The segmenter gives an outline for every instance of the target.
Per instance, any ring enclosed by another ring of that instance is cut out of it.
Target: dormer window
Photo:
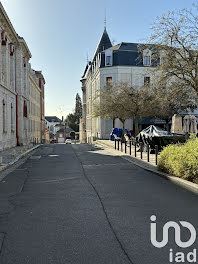
[[[144,50],[143,53],[143,65],[146,66],[150,66],[151,64],[151,57],[152,53],[151,50],[149,50],[148,48]]]
[[[147,66],[151,65],[151,57],[149,56],[144,56],[144,65]]]
[[[112,64],[112,60],[111,56],[106,56],[106,66],[111,66]]]
[[[113,55],[112,50],[109,49],[105,51],[105,66],[112,66],[112,57]]]
[[[160,64],[163,64],[167,62],[166,54],[164,50],[163,49],[160,53]]]

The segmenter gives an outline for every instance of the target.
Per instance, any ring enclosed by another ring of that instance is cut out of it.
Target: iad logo
[[[173,221],[170,221],[165,224],[163,228],[163,238],[161,242],[157,241],[157,228],[156,219],[157,219],[155,215],[154,215],[150,217],[151,221],[152,221],[150,230],[151,232],[151,242],[155,247],[160,248],[164,247],[168,244],[169,238],[169,230],[170,228],[174,228],[175,232],[175,243],[181,248],[187,248],[193,245],[196,240],[196,231],[194,227],[191,223],[184,221],[180,221],[181,226],[188,229],[190,233],[190,238],[189,240],[185,242],[181,241],[181,228],[179,224]],[[171,262],[175,261],[177,263],[181,262],[185,263],[186,262],[185,258],[185,254],[182,252],[178,252],[174,254],[172,249],[170,249],[169,254],[169,261]],[[197,259],[196,253],[196,249],[192,250],[194,251],[188,253],[186,256],[187,261],[190,263],[196,263],[196,257]]]

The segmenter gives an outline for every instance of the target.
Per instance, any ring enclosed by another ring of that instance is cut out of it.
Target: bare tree
[[[100,91],[96,96],[94,99],[93,108],[93,113],[94,117],[100,117],[106,119],[112,119],[113,123],[113,129],[115,126],[115,119],[118,118],[117,107],[119,106],[117,105],[118,99],[118,92],[112,85],[108,85],[101,89],[100,90]]]
[[[94,116],[100,116],[104,118],[110,118],[114,120],[114,122],[117,117],[122,123],[124,133],[125,127],[125,121],[131,118],[135,120],[135,134],[137,135],[139,131],[138,128],[138,122],[140,118],[148,116],[149,112],[148,110],[151,102],[151,98],[153,98],[152,94],[148,91],[148,87],[144,87],[138,88],[129,86],[127,82],[117,82],[101,90],[100,94],[96,97],[94,105]]]
[[[152,25],[152,34],[149,42],[155,45],[148,45],[149,48],[152,49],[152,63],[157,66],[157,82],[162,85],[173,82],[181,87],[188,87],[194,89],[198,95],[198,14],[197,16],[198,7],[194,5],[194,6],[191,10],[185,9],[181,10],[177,12],[169,12],[169,13],[157,18],[156,22]]]
[[[153,92],[154,91],[149,88],[149,86],[135,87],[124,85],[122,88],[123,106],[127,114],[130,118],[134,119],[135,123],[135,134],[136,136],[139,132],[139,121],[141,118],[150,117],[153,113],[152,107],[152,103],[154,99]]]
[[[185,112],[190,110],[194,110],[197,106],[195,99],[194,99],[196,95],[195,91],[188,87],[181,87],[174,83],[170,85],[162,86],[158,85],[157,87],[153,86],[154,87],[150,87],[150,94],[152,94],[152,97],[150,99],[150,107],[147,114],[148,116],[162,119],[166,121],[166,129],[169,130],[169,126],[168,124],[174,114],[181,114],[183,110]]]

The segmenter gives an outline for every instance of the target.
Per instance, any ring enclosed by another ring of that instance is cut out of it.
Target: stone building
[[[29,121],[30,141],[32,142],[36,142],[41,143],[41,103],[40,105],[41,90],[39,86],[39,80],[36,75],[35,71],[30,68],[29,78],[30,92],[29,98],[30,102],[29,113]]]
[[[156,68],[156,62],[152,60],[152,51],[154,47],[150,45],[122,42],[114,46],[112,44],[105,28],[97,47],[92,59],[87,65],[81,80],[83,97],[83,106],[82,117],[80,121],[80,140],[82,143],[91,142],[95,139],[108,139],[113,127],[112,128],[113,123],[111,119],[105,120],[99,117],[95,118],[93,114],[93,102],[96,97],[96,94],[100,94],[100,89],[110,84],[122,81],[122,82],[126,82],[131,86],[138,88],[153,82],[154,74],[153,74]],[[186,114],[193,115],[198,119],[198,109],[193,112],[183,113],[181,112],[180,116],[173,116],[172,121],[169,125],[169,129],[172,124],[171,131],[177,133],[182,133],[183,118]],[[165,121],[157,119],[142,119],[139,123],[139,128],[140,130],[150,125],[157,125],[165,128]],[[132,119],[125,121],[125,127],[129,130],[134,130],[134,123]],[[121,122],[117,119],[115,122],[115,127],[122,128]],[[139,52],[138,45],[142,46],[142,53]],[[158,60],[162,61],[163,57]]]
[[[62,120],[55,116],[45,116],[45,125],[46,129],[48,129],[51,135],[51,136],[55,136],[57,131],[60,129],[61,124]]]
[[[41,126],[40,130],[41,136],[41,143],[46,143],[45,134],[45,81],[44,77],[42,73],[42,71],[35,71],[36,75],[38,79],[40,90],[41,91],[40,96],[40,112]]]
[[[32,74],[29,62],[31,54],[25,40],[17,34],[10,21],[0,1],[0,150],[13,147],[17,145],[25,145],[31,143],[31,133],[34,131],[30,131],[30,110],[31,100],[36,100],[32,96],[32,91],[30,90],[36,88],[32,85],[33,79],[29,76]],[[38,85],[40,89],[40,96],[37,97],[39,105],[42,106],[39,115],[40,115],[40,134],[45,134],[45,124],[43,129],[42,123],[44,125],[44,86],[45,82],[41,72],[37,72],[38,76]]]
[[[16,55],[15,50],[16,45],[19,45],[18,35],[16,33],[0,1],[0,150],[5,148],[9,148],[16,145],[17,142],[16,137],[16,97],[17,93],[16,88],[16,80],[15,76],[16,62]]]
[[[138,59],[140,55],[138,51],[138,44],[134,43],[125,43],[123,42],[117,45],[113,46],[105,28],[92,59],[86,67],[81,80],[83,97],[83,113],[80,126],[80,138],[81,142],[90,142],[95,139],[108,139],[111,131],[112,131],[112,120],[105,120],[99,117],[95,118],[93,115],[93,101],[97,93],[98,94],[101,88],[105,87],[108,84],[121,81],[126,82],[130,85],[136,87],[140,87],[147,83],[152,82],[152,72],[155,67],[151,61],[151,51],[147,49],[143,52],[143,56],[142,61]],[[133,120],[126,120],[125,127],[129,130],[133,130]],[[115,122],[115,127],[122,128],[121,122],[117,119]]]
[[[30,93],[29,78],[29,61],[31,57],[31,54],[25,41],[22,37],[18,37],[19,43],[18,47],[17,45],[15,50],[16,56],[16,93],[17,91],[16,103],[17,107],[16,108],[17,125],[16,129],[17,143],[19,145],[26,145],[30,143],[29,128],[29,114],[30,104],[29,97]]]

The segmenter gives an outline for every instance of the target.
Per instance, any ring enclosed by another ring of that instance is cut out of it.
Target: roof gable
[[[106,30],[106,28],[105,28],[103,33],[101,37],[97,47],[96,49],[93,57],[92,62],[96,60],[95,59],[98,54],[99,53],[106,49],[108,49],[112,47],[112,43],[111,43],[110,39]]]

